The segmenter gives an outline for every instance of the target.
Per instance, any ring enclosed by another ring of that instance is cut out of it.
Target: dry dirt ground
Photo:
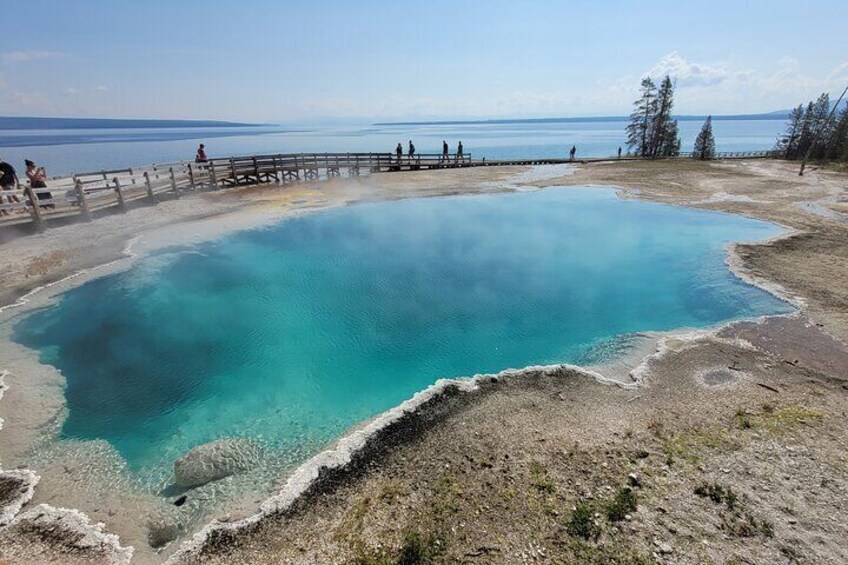
[[[383,432],[344,470],[329,471],[289,508],[233,533],[220,529],[180,561],[196,563],[848,563],[848,402],[848,223],[832,212],[842,209],[848,176],[820,170],[798,178],[796,169],[784,163],[753,161],[710,164],[681,162],[615,163],[580,167],[576,174],[543,183],[615,185],[628,190],[631,197],[738,213],[778,222],[799,232],[792,237],[765,244],[738,246],[738,267],[759,281],[773,283],[805,304],[800,316],[734,324],[716,333],[668,339],[661,352],[646,361],[645,385],[635,391],[604,385],[563,367],[484,383],[472,394],[450,390]],[[455,193],[494,191],[514,171],[486,169],[384,175],[353,184],[327,185],[326,189],[298,188],[291,192],[260,190],[214,197],[224,213],[246,199],[264,209],[317,207],[367,200]],[[99,562],[110,556],[67,540],[60,526],[35,528],[27,521],[0,530],[0,558],[13,562]],[[21,294],[24,265],[8,269],[9,292]],[[12,245],[31,246],[31,259],[37,258],[38,247],[18,237]],[[47,267],[37,280],[60,276],[63,270]],[[62,252],[58,241],[48,250]]]

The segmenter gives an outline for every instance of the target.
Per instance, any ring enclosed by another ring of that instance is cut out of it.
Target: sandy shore
[[[230,562],[393,562],[403,551],[431,555],[436,562],[596,561],[615,562],[732,560],[829,562],[848,559],[839,541],[847,534],[845,506],[848,479],[843,411],[848,361],[843,343],[848,341],[848,224],[837,214],[847,178],[818,170],[799,178],[793,167],[769,161],[726,163],[614,163],[530,172],[524,167],[397,173],[274,189],[256,188],[187,198],[129,212],[5,241],[0,305],[24,298],[31,303],[2,313],[9,318],[92,274],[80,276],[27,298],[31,288],[56,282],[76,271],[117,259],[129,252],[200,240],[306,211],[367,201],[521,189],[527,185],[614,185],[630,197],[730,212],[773,221],[797,231],[796,235],[762,245],[739,245],[733,268],[804,306],[800,316],[733,325],[720,331],[664,340],[662,350],[637,368],[646,384],[637,390],[600,385],[564,366],[483,382],[472,391],[438,394],[382,431],[342,469],[327,473],[290,505],[270,507],[268,515],[241,528],[220,528],[177,559]],[[1,335],[0,344],[7,388],[1,404],[0,461],[6,469],[31,464],[32,446],[62,420],[61,376],[43,365],[33,373],[33,356]],[[144,547],[145,527],[131,510],[148,504],[118,497],[106,506],[103,494],[73,477],[109,460],[108,446],[101,446],[95,461],[69,473],[59,458],[36,470],[42,477],[26,510],[40,503],[78,508],[135,547],[136,562],[162,560],[177,547],[156,554]],[[0,558],[15,561],[124,559],[116,539],[104,537],[79,548],[62,536],[47,536],[31,515],[0,531]],[[638,502],[625,521],[608,517],[610,502],[629,480]],[[588,540],[572,532],[575,507],[590,509]],[[104,491],[126,480],[117,462]],[[609,370],[621,379],[638,363],[632,360]],[[730,488],[738,500],[730,506],[715,488]],[[125,261],[107,268],[126,268]]]

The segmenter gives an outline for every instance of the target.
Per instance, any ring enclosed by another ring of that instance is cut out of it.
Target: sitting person
[[[205,145],[201,143],[198,148],[196,154],[195,163],[204,163],[208,161],[208,159],[205,150]]]
[[[13,166],[0,158],[0,191],[13,191],[17,189],[18,179],[16,172]],[[21,201],[16,195],[10,195],[5,198],[0,193],[0,214],[5,215],[9,214],[8,210],[2,209],[2,205],[7,198],[9,203],[16,203]]]
[[[37,200],[52,200],[52,195],[49,191],[35,190],[36,189],[43,189],[47,187],[46,180],[46,173],[44,167],[36,167],[35,163],[31,160],[27,159],[25,162],[27,168],[26,170],[26,174],[30,182],[30,187],[32,188]],[[50,208],[55,207],[53,204],[42,205],[43,208]]]

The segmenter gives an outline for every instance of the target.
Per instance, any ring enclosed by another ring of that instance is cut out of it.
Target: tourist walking
[[[415,147],[412,141],[410,140],[409,139],[408,154],[408,158],[411,163],[413,159],[415,154]]]
[[[398,164],[399,166],[402,158],[403,151],[402,144],[399,142],[397,145],[395,152],[397,157]]]
[[[47,187],[46,180],[46,170],[42,167],[37,167],[33,160],[25,159],[26,170],[26,174],[29,180],[30,185],[33,194],[37,200],[52,200],[52,193],[45,191],[39,191],[37,192],[33,189],[43,189]],[[53,203],[41,206],[44,207],[54,207]]]
[[[446,141],[444,140],[443,139],[442,152],[442,159],[441,157],[442,162],[447,162],[449,159],[449,147]]]
[[[198,148],[196,153],[195,162],[198,163],[204,163],[208,161],[208,159],[205,150],[205,145],[201,143]]]
[[[457,146],[456,161],[459,162],[460,160],[464,160],[463,151],[463,145],[461,141],[459,141]]]
[[[576,146],[573,145],[569,152],[570,154],[570,160],[574,160],[576,152]]]
[[[5,191],[9,191],[16,190],[18,182],[18,178],[14,168],[11,164],[7,163],[0,157],[0,190]],[[9,203],[17,203],[21,200],[15,195],[11,195],[7,197]],[[0,209],[3,215],[7,215],[8,211]],[[0,195],[0,206],[3,202],[3,197]]]
[[[622,152],[622,149],[619,145],[617,152],[617,156],[620,160]]]

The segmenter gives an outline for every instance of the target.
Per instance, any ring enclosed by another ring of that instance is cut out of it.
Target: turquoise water
[[[15,326],[14,339],[39,351],[42,361],[59,367],[67,380],[68,416],[62,431],[64,437],[109,440],[139,475],[166,476],[173,460],[191,447],[224,436],[250,436],[274,452],[300,461],[355,424],[395,405],[440,378],[557,362],[598,362],[597,351],[614,350],[616,337],[639,331],[705,326],[734,319],[789,311],[789,307],[766,293],[740,282],[724,266],[726,244],[733,240],[761,240],[780,233],[774,225],[735,216],[619,199],[611,189],[563,188],[530,193],[424,199],[358,206],[312,214],[191,247],[166,250],[138,261],[129,271],[96,279],[65,293],[57,305],[33,313]]]

